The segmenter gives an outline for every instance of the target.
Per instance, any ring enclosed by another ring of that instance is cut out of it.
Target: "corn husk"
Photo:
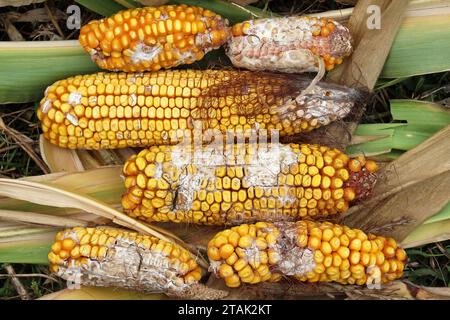
[[[372,198],[365,203],[351,208],[343,223],[390,236],[401,241],[405,239],[411,232],[425,221],[445,208],[450,200],[450,195],[448,191],[450,187],[450,162],[447,157],[450,152],[450,145],[448,141],[450,137],[450,125],[449,125],[415,148],[407,152],[380,170],[381,181],[375,187]],[[441,235],[441,230],[436,230],[435,236]]]
[[[352,35],[354,42],[354,51],[352,55],[344,61],[344,63],[329,74],[328,79],[331,81],[349,86],[365,87],[371,90],[375,87],[376,82],[380,74],[400,26],[409,0],[399,0],[395,1],[387,0],[360,0],[356,5],[349,20],[348,27]],[[376,6],[380,9],[382,25],[379,29],[370,29],[367,27],[368,19],[367,15],[368,7],[372,5]]]

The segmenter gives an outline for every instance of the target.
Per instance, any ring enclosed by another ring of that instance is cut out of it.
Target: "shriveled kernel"
[[[278,281],[283,274],[275,271],[281,262],[289,266],[290,252],[296,248],[307,248],[312,251],[314,263],[309,271],[299,275],[291,274],[284,276],[292,276],[299,280],[312,282],[321,281],[336,281],[342,283],[356,284],[361,285],[366,283],[366,278],[373,274],[369,266],[380,266],[381,275],[385,281],[393,280],[401,276],[406,258],[402,249],[397,249],[397,245],[393,239],[386,239],[387,247],[396,250],[394,260],[386,261],[378,243],[381,238],[365,234],[359,230],[343,227],[327,222],[300,221],[295,223],[279,223],[275,225],[267,222],[253,225],[245,225],[246,236],[252,237],[255,245],[250,248],[244,248],[233,246],[236,250],[229,258],[220,260],[216,274],[224,279],[236,275],[241,283],[257,283],[263,281]],[[314,244],[304,247],[295,242],[295,246],[287,252],[278,249],[281,244],[291,237],[292,227],[296,225],[295,233],[297,238],[305,236],[309,237],[308,244]],[[259,239],[272,233],[277,234],[274,246],[257,245]],[[230,236],[240,228],[235,227],[230,230],[221,231],[218,236]],[[370,253],[361,251],[366,246],[364,241],[369,241],[372,245]],[[356,240],[352,246],[359,250],[349,250],[350,240]],[[254,254],[252,249],[259,250],[259,255]],[[330,241],[323,241],[331,236]],[[397,255],[401,259],[397,260]],[[308,235],[304,232],[308,231]],[[287,238],[286,234],[290,234]],[[269,270],[268,266],[272,266]]]

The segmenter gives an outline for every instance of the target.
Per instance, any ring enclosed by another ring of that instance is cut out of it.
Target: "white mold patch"
[[[81,103],[82,96],[83,95],[78,92],[75,91],[70,93],[68,99],[68,103],[71,105],[77,105]]]
[[[46,99],[42,105],[41,107],[41,111],[43,114],[47,114],[50,109],[51,109],[52,105],[52,101],[48,99]]]
[[[250,186],[274,186],[278,184],[278,175],[281,171],[282,167],[291,165],[297,161],[297,156],[289,146],[278,144],[269,144],[262,146],[260,146],[251,161],[247,166],[248,175],[243,178],[248,184]]]
[[[291,276],[295,275],[297,276],[301,276],[313,270],[315,266],[314,257],[313,251],[307,248],[295,247],[283,254],[282,261],[278,264],[278,268],[283,274]]]
[[[72,125],[77,126],[78,126],[78,119],[76,115],[69,113],[68,112],[65,116],[66,118]]]

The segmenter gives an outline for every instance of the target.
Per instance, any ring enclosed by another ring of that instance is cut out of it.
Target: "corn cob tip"
[[[143,291],[158,291],[180,295],[190,290],[190,285],[198,283],[202,275],[201,269],[187,251],[179,246],[151,236],[146,236],[124,230],[106,227],[88,228],[78,227],[59,232],[56,236],[48,256],[51,271],[66,280],[72,281],[80,285],[123,287]]]
[[[395,240],[365,233],[357,229],[352,229],[327,222],[315,222],[306,220],[294,223],[290,222],[245,224],[219,232],[208,244],[208,256],[210,260],[210,268],[218,277],[223,278],[228,287],[238,287],[243,283],[254,284],[267,281],[275,282],[286,276],[302,281],[311,282],[332,281],[344,284],[350,284],[376,286],[396,279],[401,277],[407,259],[405,251],[397,246]]]
[[[98,20],[94,20],[83,26],[80,31],[79,42],[101,68],[114,71],[135,71],[156,70],[173,67],[182,64],[189,64],[199,60],[208,52],[219,47],[228,40],[230,34],[227,20],[209,10],[198,7],[182,5],[166,5],[158,7],[148,7],[124,10],[117,13],[110,17]]]
[[[364,157],[358,157],[351,160],[348,166],[350,171],[350,176],[348,180],[345,184],[346,188],[350,188],[355,194],[354,201],[361,201],[367,199],[372,193],[377,181],[377,173],[378,167],[375,161],[369,160],[366,161]]]

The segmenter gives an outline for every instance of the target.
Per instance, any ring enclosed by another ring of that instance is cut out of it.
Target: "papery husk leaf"
[[[75,192],[82,193],[106,203],[110,206],[117,209],[121,208],[120,203],[121,194],[125,191],[121,174],[122,166],[114,166],[110,167],[104,167],[83,172],[57,173],[38,176],[25,177],[20,180],[44,183],[49,184],[63,188],[69,188]],[[11,210],[33,211],[39,213],[59,215],[63,215],[67,216],[76,213],[80,213],[80,209],[69,208],[65,207],[57,208],[51,205],[46,206],[29,202],[25,200],[14,199],[0,196],[0,209]],[[94,214],[90,213],[91,216],[95,218]]]
[[[19,222],[29,224],[37,225],[58,227],[67,228],[81,226],[86,226],[89,224],[87,222],[81,219],[53,216],[55,215],[44,214],[32,212],[28,212],[12,210],[0,210],[0,220]]]
[[[405,10],[409,1],[407,0],[359,0],[352,13],[348,25],[354,41],[354,51],[351,56],[345,59],[344,63],[329,74],[328,79],[333,82],[353,87],[364,87],[372,90],[375,86],[377,80],[382,70],[398,30],[399,30]],[[378,6],[381,11],[381,16],[382,26],[378,29],[369,29],[367,25],[368,21],[367,11],[369,6]]]
[[[450,219],[450,201],[439,213],[427,219],[424,223],[425,224],[436,223],[434,222],[444,221],[448,219]]]
[[[406,248],[416,247],[432,243],[449,240],[450,238],[450,220],[441,221],[430,223],[425,223],[417,227],[410,233],[401,241],[401,245]]]
[[[40,152],[41,156],[51,171],[52,172],[56,172],[65,171],[69,172],[76,171],[83,171],[85,168],[82,163],[76,151],[72,149],[66,149],[60,148],[52,144],[46,139],[41,135],[39,140]]]
[[[152,228],[116,210],[102,202],[84,194],[75,192],[67,188],[42,183],[20,180],[0,179],[0,195],[21,200],[49,206],[76,208],[88,212],[113,220],[119,224],[123,221],[127,227],[131,227],[135,230],[142,233],[151,235],[167,241],[173,241]]]
[[[52,172],[59,172],[63,171],[67,172],[88,170],[104,166],[119,165],[123,165],[126,160],[137,152],[132,148],[111,149],[97,150],[87,150],[79,149],[77,150],[62,148],[52,144],[41,135],[40,138],[40,152],[45,162]]]
[[[136,220],[123,213],[118,211],[105,203],[90,196],[83,192],[78,192],[69,187],[63,187],[52,184],[32,181],[4,179],[0,179],[0,195],[16,199],[53,207],[74,208],[105,218],[110,220],[114,223],[119,225],[142,233],[151,235],[170,242],[175,242],[191,251],[192,247],[185,243],[178,237],[163,229],[146,224]],[[198,261],[201,266],[207,267],[207,262],[202,257],[198,257]],[[117,197],[117,201],[120,201],[120,197]],[[93,179],[93,183],[98,182]]]

